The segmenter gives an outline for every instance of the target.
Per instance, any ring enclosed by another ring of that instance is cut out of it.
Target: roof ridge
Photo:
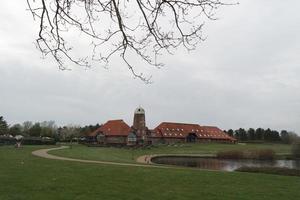
[[[115,119],[111,120],[109,120],[106,122],[113,121],[125,121],[122,119]]]
[[[199,125],[200,127],[200,124],[192,123],[187,123],[173,122],[161,122],[160,124],[166,123],[171,124],[176,124],[189,125]]]

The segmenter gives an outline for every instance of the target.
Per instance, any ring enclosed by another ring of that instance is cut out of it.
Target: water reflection
[[[300,169],[300,160],[236,160],[224,159],[196,157],[173,156],[163,156],[161,157],[156,157],[151,160],[153,163],[162,164],[181,166],[190,167],[195,167],[205,169],[217,170],[228,171],[233,171],[241,167],[284,167],[294,169]]]

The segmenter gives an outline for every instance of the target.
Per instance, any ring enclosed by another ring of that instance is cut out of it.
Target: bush
[[[231,150],[229,151],[224,151],[218,152],[216,156],[218,157],[216,158],[229,159],[242,159],[244,158],[243,151],[237,150]]]
[[[55,145],[56,143],[54,139],[43,139],[39,137],[26,137],[22,139],[22,144],[25,145]]]
[[[260,150],[238,150],[222,151],[217,153],[217,158],[228,159],[251,159],[268,160],[273,160],[275,157],[275,153],[273,150],[269,149],[262,149]]]
[[[266,160],[273,160],[275,157],[275,152],[273,150],[269,149],[263,149],[261,150],[256,150],[252,152],[253,158],[253,159]]]
[[[292,145],[292,154],[294,158],[300,158],[300,142],[299,141],[295,143]]]

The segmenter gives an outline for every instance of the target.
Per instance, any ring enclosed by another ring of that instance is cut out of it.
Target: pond
[[[300,169],[300,160],[250,160],[246,159],[240,160],[225,159],[221,159],[209,157],[204,157],[184,156],[159,156],[151,159],[152,162],[158,164],[174,165],[179,166],[190,167],[194,167],[204,169],[216,170],[227,171],[233,171],[241,167],[284,167],[292,169]]]

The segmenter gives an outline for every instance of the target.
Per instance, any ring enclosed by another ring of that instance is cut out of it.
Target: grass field
[[[218,200],[236,199],[245,200],[268,199],[272,200],[295,199],[300,199],[300,177],[293,177],[261,174],[219,172],[183,169],[157,169],[137,167],[130,167],[106,165],[88,164],[44,159],[32,156],[31,152],[36,149],[50,147],[34,146],[27,146],[21,149],[16,149],[9,146],[0,147],[0,200],[93,200],[100,199],[107,200],[158,200],[162,199],[183,200],[189,199]],[[77,146],[70,150],[75,155],[74,151],[102,151],[97,149]],[[176,152],[177,150],[172,148],[162,147],[163,153]],[[200,147],[189,147],[191,152],[199,153]],[[288,148],[283,147],[279,152],[286,152]],[[159,151],[158,150],[145,150],[145,152]],[[212,150],[213,147],[206,146],[205,148]],[[138,154],[143,152],[135,152]]]
[[[81,145],[75,145],[70,149],[65,149],[56,151],[52,151],[49,153],[56,155],[69,157],[74,158],[86,159],[95,160],[110,161],[119,162],[134,163],[137,157],[142,155],[155,154],[214,154],[219,151],[226,150],[234,150],[238,149],[242,150],[249,149],[273,149],[276,153],[283,154],[289,154],[291,150],[291,146],[283,144],[246,144],[242,145],[224,144],[181,144],[183,145],[171,146],[162,145],[148,149],[136,149],[134,150],[121,148],[99,147],[88,147]]]

